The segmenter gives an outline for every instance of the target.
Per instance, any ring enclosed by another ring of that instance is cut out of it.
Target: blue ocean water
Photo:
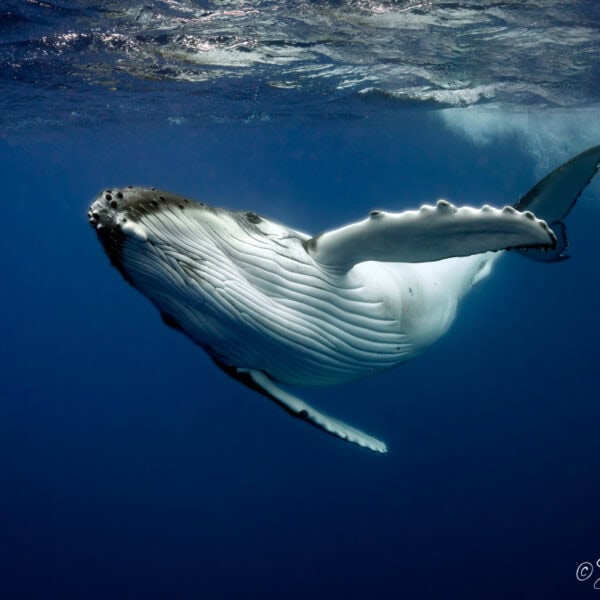
[[[267,400],[226,377],[198,347],[163,324],[156,310],[111,267],[85,216],[90,201],[103,188],[122,185],[152,185],[232,209],[250,209],[304,231],[315,233],[363,218],[372,209],[404,210],[444,197],[457,204],[511,204],[547,172],[583,149],[600,143],[599,6],[595,1],[475,2],[41,2],[0,2],[0,171],[2,178],[0,401],[0,597],[9,599],[368,598],[595,598],[594,582],[600,575],[600,489],[595,461],[599,453],[598,353],[600,273],[597,266],[600,183],[591,184],[568,219],[571,259],[557,264],[538,264],[515,254],[502,257],[490,278],[468,296],[451,331],[420,357],[391,372],[350,385],[300,391],[314,405],[387,441],[390,451],[384,457],[344,443],[291,418]],[[580,583],[575,572],[584,560],[593,564],[594,575]]]

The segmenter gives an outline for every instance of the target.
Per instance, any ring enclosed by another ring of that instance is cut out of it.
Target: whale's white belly
[[[189,293],[178,299],[168,294],[162,296],[153,282],[155,304],[165,313],[176,315],[179,326],[197,343],[207,349],[219,363],[265,372],[275,381],[295,385],[327,385],[352,381],[393,367],[413,357],[441,336],[454,320],[458,301],[470,287],[477,273],[498,255],[489,254],[418,264],[364,262],[342,275],[324,273],[298,244],[295,252],[294,244],[261,246],[230,240],[225,252],[209,242],[206,248],[197,248],[203,259],[178,257],[178,264],[186,278]],[[136,262],[136,245],[125,250],[132,255],[128,260]],[[135,284],[144,289],[146,283],[140,279]]]

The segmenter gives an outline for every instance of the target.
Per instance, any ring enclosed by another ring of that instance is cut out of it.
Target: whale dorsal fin
[[[305,246],[310,255],[322,266],[338,271],[347,271],[355,264],[366,261],[402,262],[411,263],[428,262],[449,258],[515,248],[554,248],[555,236],[544,221],[539,220],[530,212],[520,212],[509,206],[500,209],[484,206],[480,208],[464,207],[458,208],[444,200],[439,200],[435,206],[425,205],[419,209],[396,213],[372,211],[367,219],[333,230],[325,232],[306,241]]]
[[[344,440],[379,453],[387,453],[387,447],[385,443],[359,430],[321,412],[317,410],[302,400],[282,389],[262,371],[234,367],[226,365],[213,357],[214,362],[227,373],[242,383],[266,396],[275,402],[290,414],[328,433]]]

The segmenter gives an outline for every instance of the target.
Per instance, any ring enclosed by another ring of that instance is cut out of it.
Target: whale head
[[[104,190],[92,203],[88,211],[88,218],[111,262],[121,273],[125,279],[147,297],[159,310],[166,323],[192,334],[200,322],[214,288],[222,277],[228,261],[221,248],[231,235],[239,235],[241,217],[234,213],[153,188],[127,187]]]
[[[202,235],[203,217],[219,211],[202,203],[193,202],[186,198],[151,188],[129,187],[124,188],[108,189],[101,193],[92,203],[88,211],[88,218],[112,263],[128,281],[137,287],[135,275],[139,269],[129,257],[144,257],[139,267],[155,262],[157,272],[162,267],[169,268],[169,263],[174,262],[165,255],[163,250],[171,245],[176,248],[186,236],[191,234]],[[187,208],[188,214],[184,214]]]
[[[218,300],[224,288],[247,284],[245,269],[254,267],[271,245],[284,244],[289,237],[290,230],[249,211],[236,212],[218,208],[153,188],[127,187],[104,190],[92,203],[88,211],[88,218],[111,262],[121,273],[125,279],[142,293],[159,309],[165,322],[185,331],[198,343],[204,346],[207,336],[206,328],[209,320],[223,322],[235,317],[228,306]]]

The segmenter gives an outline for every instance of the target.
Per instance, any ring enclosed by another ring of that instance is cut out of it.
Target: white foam
[[[445,126],[479,146],[486,146],[508,138],[516,138],[525,151],[536,161],[536,176],[541,177],[560,164],[586,149],[600,143],[600,109],[598,105],[579,108],[560,109],[538,108],[534,111],[506,109],[491,105],[444,109],[437,112]],[[597,194],[600,186],[597,180],[592,185]]]
[[[362,96],[368,96],[371,94],[381,94],[390,98],[401,100],[409,100],[420,102],[434,102],[443,105],[454,107],[463,107],[476,104],[483,100],[489,100],[495,98],[497,85],[485,85],[469,87],[463,87],[440,89],[436,88],[431,85],[424,85],[422,86],[409,86],[399,90],[393,90],[389,91],[372,87],[364,88],[357,93]],[[431,75],[425,69],[419,69],[418,75],[424,79],[433,79]]]

